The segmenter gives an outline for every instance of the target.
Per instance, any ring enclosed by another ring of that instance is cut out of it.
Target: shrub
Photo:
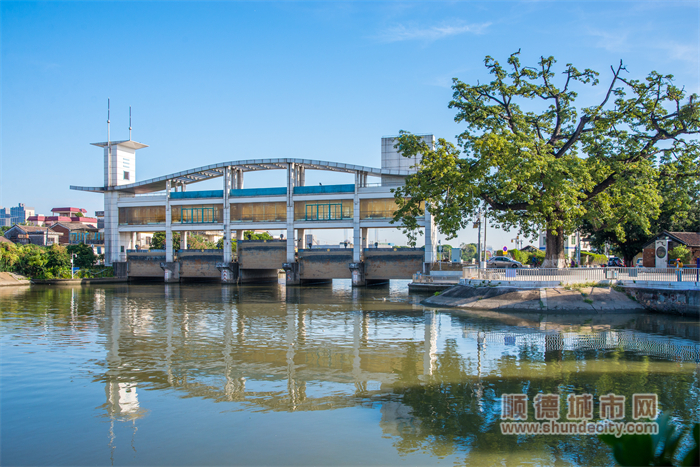
[[[674,261],[678,258],[680,258],[681,262],[685,264],[689,264],[692,258],[691,252],[686,246],[682,245],[678,245],[673,249],[669,251],[669,259],[674,260]]]

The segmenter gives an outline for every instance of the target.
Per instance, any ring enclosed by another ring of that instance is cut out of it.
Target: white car
[[[487,268],[523,268],[524,266],[519,262],[512,259],[508,257],[502,256],[496,256],[488,260],[487,264]]]

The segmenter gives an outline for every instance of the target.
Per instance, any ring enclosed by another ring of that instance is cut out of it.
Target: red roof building
[[[93,217],[85,217],[84,215],[88,211],[82,208],[68,207],[58,207],[51,210],[55,215],[51,216],[37,215],[31,216],[27,218],[27,222],[29,225],[40,226],[45,226],[57,223],[58,222],[69,223],[76,222],[84,224],[87,226],[97,227],[97,218]]]

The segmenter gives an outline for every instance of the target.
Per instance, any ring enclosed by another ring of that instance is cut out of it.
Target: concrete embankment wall
[[[425,252],[423,248],[406,248],[384,249],[364,249],[365,279],[370,280],[410,279],[417,273],[422,271]]]
[[[221,272],[217,269],[216,264],[223,261],[223,250],[180,250],[178,253],[178,259],[180,263],[179,275],[181,279],[221,279]]]
[[[132,253],[128,253],[127,272],[129,278],[163,278],[164,274],[163,270],[160,266],[161,262],[165,262],[165,252],[159,252],[143,251],[145,252]]]
[[[287,250],[287,245],[286,240],[244,240],[238,242],[237,251],[240,267],[242,269],[272,269],[279,270],[287,260],[286,254]]]
[[[349,263],[353,263],[352,258],[353,253],[352,249],[309,249],[305,250],[299,250],[298,255],[300,271],[300,278],[303,280],[326,280],[336,278],[351,278],[351,271],[349,268]]]
[[[17,287],[28,286],[31,284],[27,278],[18,279],[19,276],[6,272],[0,272],[0,287]]]
[[[631,296],[648,310],[668,314],[674,314],[694,316],[700,316],[700,288],[678,289],[629,287],[624,287],[625,292]]]
[[[439,295],[426,299],[422,303],[428,306],[440,306],[489,310],[501,310],[539,312],[574,313],[627,313],[635,311],[644,311],[644,306],[629,298],[626,294],[610,288],[590,287],[568,290],[561,288],[535,288],[529,289],[509,287],[493,287],[485,286],[479,287],[456,285]]]

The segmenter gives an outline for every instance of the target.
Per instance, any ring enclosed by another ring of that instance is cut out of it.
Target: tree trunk
[[[626,267],[635,267],[634,260],[633,262],[634,258],[635,255],[630,256],[631,253],[626,252],[623,256],[624,263]]]
[[[553,234],[552,229],[548,227],[546,230],[546,251],[545,258],[542,265],[543,268],[566,268],[566,261],[564,247],[564,235],[563,228],[559,227]]]

